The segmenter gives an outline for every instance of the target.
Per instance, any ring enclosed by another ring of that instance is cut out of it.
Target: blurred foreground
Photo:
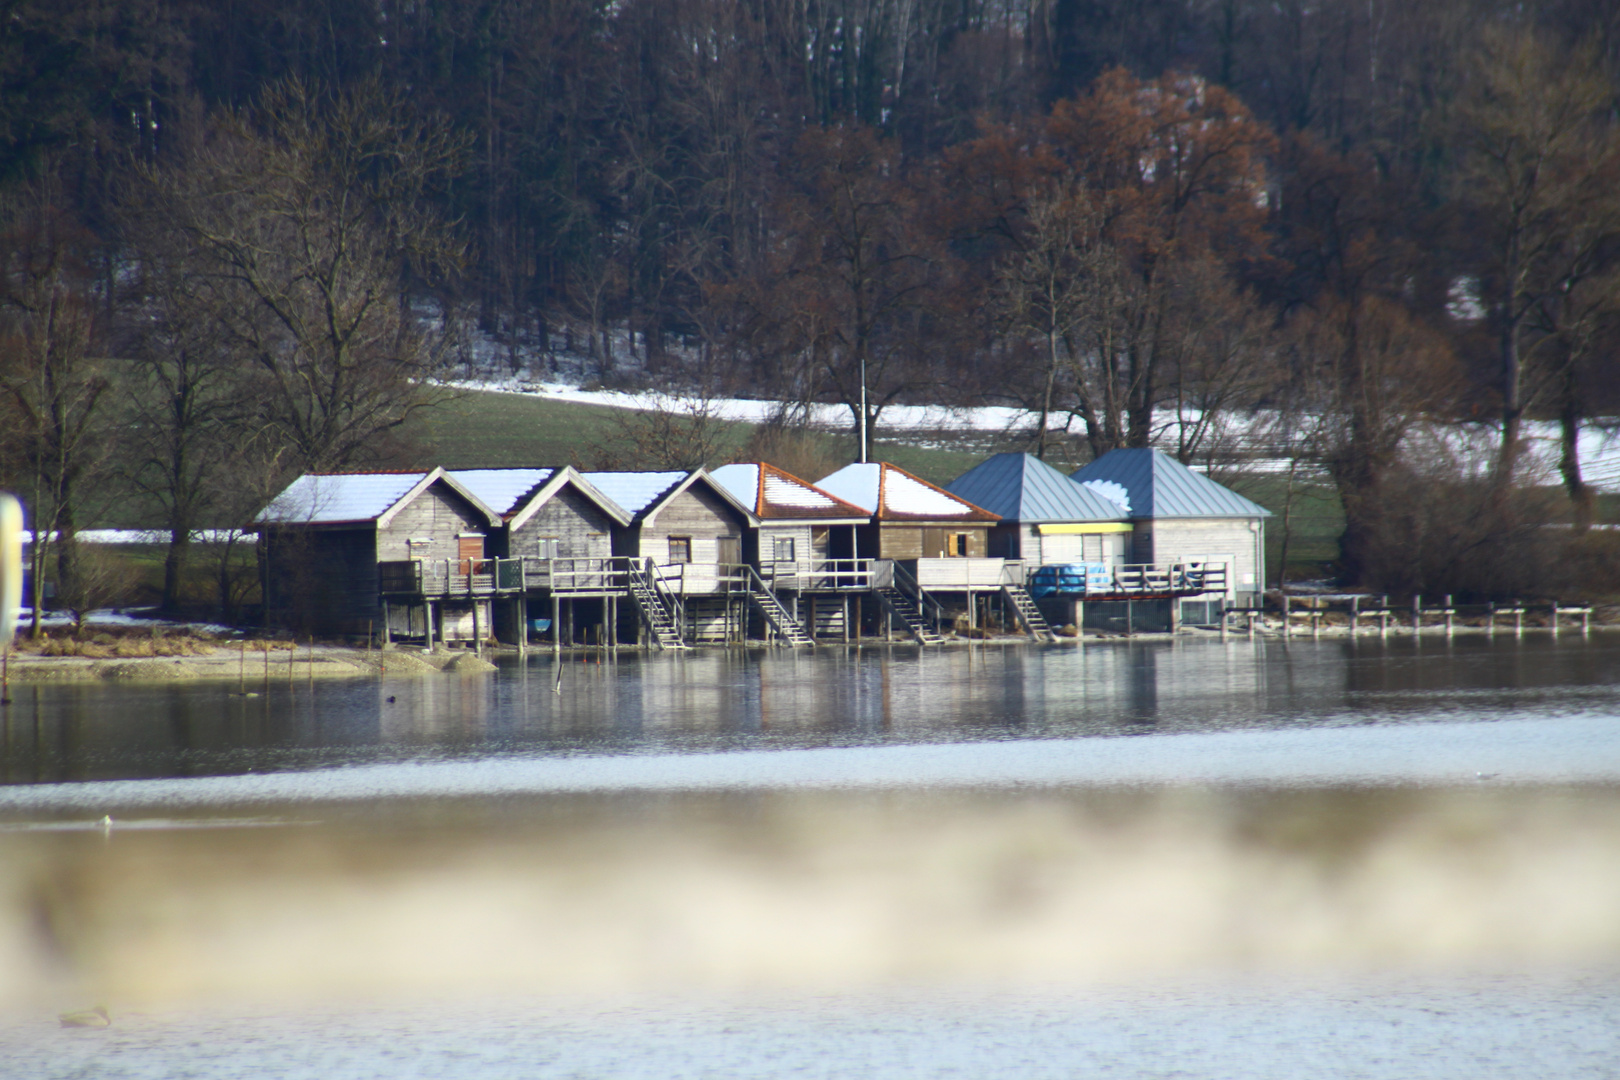
[[[1278,973],[1558,971],[1620,962],[1620,788],[1589,786],[1318,789],[1189,788],[1017,791],[646,793],[253,808],[253,817],[121,818],[109,832],[88,822],[44,822],[0,833],[0,1003],[20,1016],[104,1001],[113,1011],[182,1007],[354,1007],[419,998],[761,992],[860,992],[899,988],[1071,987],[1129,980]]]

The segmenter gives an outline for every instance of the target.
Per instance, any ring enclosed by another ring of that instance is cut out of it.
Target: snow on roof
[[[325,474],[306,474],[293,482],[256,517],[255,522],[313,524],[375,521],[430,474],[426,472],[384,473]]]
[[[767,463],[738,463],[718,467],[709,474],[735,498],[763,518],[792,518],[843,519],[868,517],[869,511],[833,496],[808,482]]]
[[[690,475],[684,471],[662,472],[589,472],[582,474],[589,483],[633,517],[639,516]]]
[[[750,507],[754,507],[758,489],[759,465],[754,463],[735,463],[721,466],[713,470],[710,475],[737,500]]]
[[[532,493],[551,479],[557,470],[549,468],[536,469],[512,468],[505,469],[456,470],[449,474],[493,510],[504,517],[517,512]]]
[[[867,509],[881,519],[956,520],[996,520],[996,515],[924,481],[889,463],[858,463],[847,466],[819,482],[819,486],[832,495]]]
[[[1083,485],[1032,455],[1021,453],[1002,453],[991,457],[960,477],[946,488],[949,492],[1008,520],[1027,522],[1080,522],[1117,520],[1128,515],[1128,506],[1108,499],[1109,492],[1098,490],[1096,485]],[[1124,499],[1124,490],[1110,484]]]
[[[853,463],[818,481],[816,485],[838,498],[860,507],[870,513],[877,511],[882,466],[878,463]]]
[[[1073,474],[1073,480],[1088,484],[1098,481],[1109,482],[1126,490],[1133,518],[1249,518],[1272,516],[1270,511],[1193,470],[1161,451],[1143,448],[1114,450]]]
[[[1132,511],[1128,490],[1121,484],[1106,480],[1091,480],[1089,481],[1074,481],[1079,487],[1095,493],[1118,507],[1121,512],[1127,515]]]

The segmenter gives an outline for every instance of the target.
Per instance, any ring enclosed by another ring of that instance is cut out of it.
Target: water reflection
[[[714,650],[689,655],[507,660],[496,676],[433,675],[319,684],[272,680],[254,697],[237,696],[231,684],[51,684],[18,686],[0,716],[0,779],[7,783],[224,774],[345,764],[526,753],[560,754],[649,753],[1079,737],[1514,715],[1617,706],[1620,642],[1601,635],[1590,640],[1460,638],[1450,642],[1188,640],[1045,647],[972,647],[920,652],[916,649]]]

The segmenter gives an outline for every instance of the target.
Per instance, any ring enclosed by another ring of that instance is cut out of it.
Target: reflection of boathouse
[[[297,479],[259,518],[267,618],[309,632],[372,635],[425,642],[543,641],[553,645],[639,643],[663,648],[760,638],[800,646],[901,630],[923,644],[938,643],[945,632],[997,625],[1052,640],[1051,618],[1109,626],[1111,604],[1132,603],[1138,630],[1173,625],[1177,616],[1209,618],[1258,594],[1261,508],[1168,459],[1102,459],[1107,475],[1071,479],[1025,454],[996,455],[943,490],[888,463],[852,464],[815,485],[761,461],[677,472],[580,472],[572,467],[314,475]]]

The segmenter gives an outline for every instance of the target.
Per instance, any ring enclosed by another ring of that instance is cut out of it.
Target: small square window
[[[539,537],[536,541],[537,554],[540,558],[553,559],[559,557],[560,538],[554,537]]]
[[[968,553],[968,534],[962,533],[954,533],[947,536],[947,556],[952,557],[965,557]]]
[[[795,539],[790,537],[780,537],[774,539],[773,548],[773,562],[791,563],[796,561]]]
[[[674,564],[690,563],[692,559],[691,537],[679,537],[671,536],[668,541],[669,549],[669,563]]]

